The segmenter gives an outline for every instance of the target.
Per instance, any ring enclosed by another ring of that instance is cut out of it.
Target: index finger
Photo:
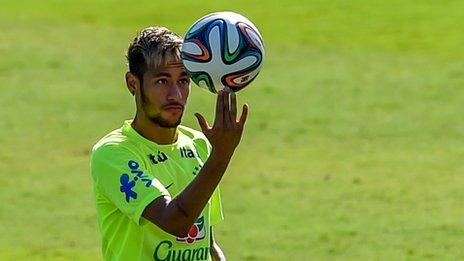
[[[231,115],[230,115],[232,122],[237,122],[237,101],[235,92],[232,92],[230,95],[231,100],[230,103],[230,109]]]
[[[223,119],[224,107],[223,102],[224,104],[223,97],[224,91],[222,90],[220,90],[217,95],[216,107],[215,124],[223,124]]]

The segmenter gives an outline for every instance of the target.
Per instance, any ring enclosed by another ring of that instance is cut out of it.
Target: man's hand
[[[243,105],[242,113],[240,118],[237,122],[237,106],[236,95],[234,92],[230,93],[226,90],[220,90],[217,96],[216,111],[214,124],[211,128],[205,119],[201,114],[197,113],[195,115],[203,132],[210,142],[212,146],[212,150],[218,152],[223,155],[232,155],[235,149],[240,142],[246,120],[248,115],[248,104]]]

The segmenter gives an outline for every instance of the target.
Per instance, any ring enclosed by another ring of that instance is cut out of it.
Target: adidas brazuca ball
[[[231,12],[215,12],[207,15],[201,18],[192,25],[187,32],[184,38],[181,56],[185,67],[192,80],[199,86],[215,93],[224,88],[225,86],[236,92],[244,88],[255,79],[259,72],[264,58],[264,47],[262,38],[257,28],[245,17],[239,14]]]

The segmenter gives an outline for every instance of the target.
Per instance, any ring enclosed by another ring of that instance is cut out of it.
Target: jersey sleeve
[[[147,205],[160,196],[169,195],[168,191],[161,184],[152,174],[147,172],[142,160],[133,152],[123,147],[116,145],[107,145],[98,148],[93,151],[91,161],[91,172],[95,188],[97,189],[123,213],[136,223],[141,225],[141,216]]]
[[[220,190],[219,187],[217,187],[210,199],[210,225],[213,226],[219,223],[224,219],[220,194]]]

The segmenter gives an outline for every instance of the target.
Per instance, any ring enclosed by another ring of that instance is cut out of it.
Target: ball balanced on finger
[[[255,25],[245,17],[239,14],[231,12],[218,12],[204,16],[197,21],[190,27],[185,36],[181,54],[184,65],[192,80],[199,86],[208,90],[213,93],[217,93],[226,86],[232,91],[236,92],[248,86],[257,76],[261,68],[264,56],[264,45],[261,35]]]

